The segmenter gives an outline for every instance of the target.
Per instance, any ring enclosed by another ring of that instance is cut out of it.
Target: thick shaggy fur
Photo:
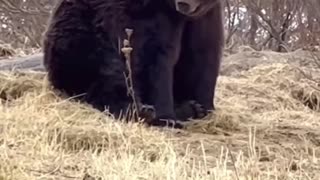
[[[123,73],[125,69],[124,59],[119,50],[119,44],[125,37],[124,28],[130,28],[134,31],[131,41],[133,49],[132,60],[134,87],[139,104],[148,104],[154,107],[156,117],[153,124],[159,124],[158,120],[162,118],[174,120],[178,118],[184,119],[188,116],[200,116],[195,114],[214,109],[213,99],[220,63],[223,40],[222,6],[219,0],[196,0],[202,2],[204,7],[211,7],[210,9],[206,8],[206,12],[200,12],[198,16],[188,17],[176,11],[173,0],[61,0],[54,11],[44,39],[44,63],[48,71],[49,80],[54,87],[65,92],[69,95],[76,95],[83,94],[82,99],[101,110],[108,108],[113,114],[119,114],[120,110],[125,110],[132,101],[127,94],[127,89]],[[190,114],[174,106],[185,107],[185,103],[191,105],[187,108],[194,111]]]

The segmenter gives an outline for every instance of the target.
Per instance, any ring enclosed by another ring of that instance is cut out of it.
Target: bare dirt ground
[[[218,109],[204,120],[195,120],[189,124],[185,130],[149,128],[136,124],[126,124],[108,117],[84,104],[80,104],[69,99],[62,99],[54,93],[45,78],[45,74],[36,72],[0,72],[0,180],[15,179],[79,179],[87,180],[102,179],[208,179],[212,180],[263,179],[289,180],[294,179],[320,179],[320,72],[309,53],[304,51],[286,53],[244,51],[225,57],[219,79],[215,104]]]

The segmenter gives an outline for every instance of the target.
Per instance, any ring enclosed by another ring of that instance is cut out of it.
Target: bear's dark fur
[[[43,46],[45,67],[47,68],[49,80],[54,88],[64,91],[70,96],[83,94],[82,99],[99,109],[109,108],[110,112],[118,115],[121,110],[125,110],[132,101],[131,97],[127,95],[127,88],[124,76],[125,66],[124,58],[120,51],[119,44],[126,36],[124,29],[128,28],[133,29],[131,44],[133,48],[132,57],[132,69],[135,93],[139,104],[148,104],[154,107],[156,117],[151,124],[163,125],[158,119],[179,119],[184,120],[190,116],[201,117],[209,110],[214,110],[214,94],[220,63],[224,39],[223,32],[222,7],[220,0],[190,0],[200,4],[195,13],[186,14],[190,9],[181,11],[177,6],[179,0],[60,0],[52,14],[48,28],[46,32]]]

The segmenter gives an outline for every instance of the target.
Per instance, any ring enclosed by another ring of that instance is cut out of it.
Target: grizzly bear
[[[224,43],[222,4],[221,0],[60,0],[52,13],[43,42],[44,63],[48,73],[48,78],[54,88],[85,102],[102,111],[106,109],[117,117],[123,112],[127,111],[129,106],[135,98],[141,117],[149,117],[148,124],[160,126],[171,124],[177,127],[184,127],[177,120],[184,121],[190,118],[202,118],[210,111],[215,109],[214,102],[215,88],[219,70],[221,56]],[[128,71],[123,53],[121,51],[122,43],[126,36],[125,29],[133,29],[130,44],[133,49],[130,62],[133,82],[134,98],[128,94],[128,86],[125,76]]]

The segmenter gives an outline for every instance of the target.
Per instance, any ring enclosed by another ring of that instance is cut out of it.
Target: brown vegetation
[[[51,89],[42,73],[30,72],[4,72],[0,74],[0,97],[2,101],[0,108],[0,149],[0,179],[48,179],[52,178],[63,179],[83,179],[91,177],[100,177],[104,179],[190,179],[249,179],[319,179],[320,161],[320,108],[319,104],[320,94],[314,87],[320,87],[317,83],[304,75],[301,70],[308,73],[314,79],[319,80],[320,69],[313,64],[308,52],[304,51],[282,54],[271,52],[246,51],[227,57],[224,62],[217,92],[217,110],[204,121],[198,120],[189,124],[185,130],[177,130],[146,128],[137,124],[126,124],[107,117],[86,105],[57,97]],[[257,59],[264,59],[264,64],[244,64],[240,62],[248,61],[253,62]],[[239,60],[239,64],[234,64],[234,59]]]

